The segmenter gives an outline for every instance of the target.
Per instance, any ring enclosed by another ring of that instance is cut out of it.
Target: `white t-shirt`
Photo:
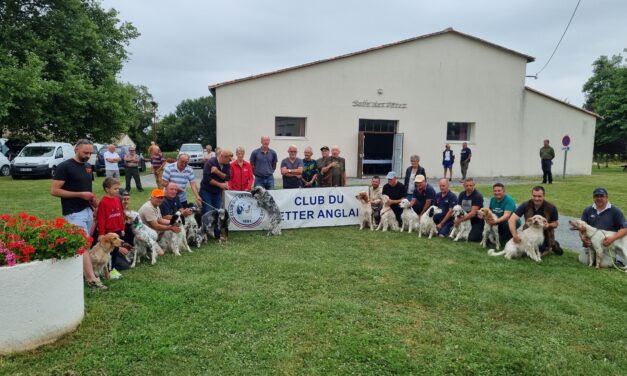
[[[117,162],[113,163],[107,161],[107,159],[116,158],[120,158],[118,154],[115,152],[112,153],[108,151],[107,150],[104,154],[105,164],[105,170],[119,170],[118,164]]]

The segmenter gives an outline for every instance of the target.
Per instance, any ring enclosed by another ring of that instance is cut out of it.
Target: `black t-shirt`
[[[91,164],[78,162],[73,158],[63,162],[57,166],[55,174],[54,180],[64,181],[62,189],[73,192],[92,192],[92,169]],[[61,198],[62,212],[64,216],[81,211],[90,206],[89,202],[81,198]]]
[[[204,164],[203,171],[203,177],[201,183],[201,188],[209,192],[214,193],[220,193],[223,189],[220,188],[209,183],[212,179],[218,182],[223,183],[230,180],[230,164],[228,163],[220,165],[217,159],[217,157],[213,157]],[[220,171],[226,175],[224,179],[220,178],[218,175],[211,172],[211,168],[214,166],[217,167]]]
[[[482,209],[484,201],[483,197],[479,191],[475,190],[469,195],[464,191],[459,194],[458,199],[458,204],[461,205],[464,210],[468,213],[472,210],[472,206],[477,206]],[[475,223],[480,222],[479,218],[476,216],[471,219],[471,223]]]
[[[463,162],[467,161],[471,154],[471,149],[466,147],[461,150],[460,157],[460,161]]]
[[[173,199],[169,199],[168,197],[164,197],[164,199],[160,206],[160,211],[162,216],[173,215],[174,213],[182,208],[182,205],[178,196],[178,195]]]
[[[389,184],[385,184],[382,190],[382,193],[390,197],[390,199],[395,200],[401,199],[406,197],[406,190],[404,184],[397,182],[397,184],[393,187]]]

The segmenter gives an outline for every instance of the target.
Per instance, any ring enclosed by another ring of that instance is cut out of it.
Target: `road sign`
[[[567,135],[565,135],[562,139],[562,144],[564,147],[568,147],[570,145],[571,141],[570,137]]]

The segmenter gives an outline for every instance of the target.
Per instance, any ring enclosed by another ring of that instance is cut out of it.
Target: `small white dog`
[[[192,251],[188,244],[187,239],[187,235],[185,229],[185,220],[183,216],[180,211],[175,212],[170,219],[170,225],[179,227],[181,231],[177,233],[173,231],[165,231],[162,237],[159,241],[160,246],[165,250],[172,251],[176,256],[180,256],[181,247],[191,253]]]
[[[462,239],[467,241],[471,230],[471,224],[469,220],[465,220],[467,221],[462,221],[457,224],[453,226],[451,233],[449,237],[455,241]],[[460,219],[466,215],[467,213],[462,207],[461,205],[454,205],[452,213],[454,219]]]
[[[442,213],[442,210],[436,206],[432,206],[420,217],[420,225],[419,236],[420,238],[424,235],[429,237],[430,240],[434,234],[436,236],[438,231],[435,223],[433,219],[434,216]]]
[[[413,209],[408,199],[403,199],[399,205],[403,210],[401,216],[402,222],[400,232],[403,232],[404,228],[407,227],[410,234],[414,230],[419,231],[420,219],[417,213]]]
[[[597,229],[589,225],[585,222],[581,220],[569,220],[571,228],[580,232],[580,234],[589,239],[592,243],[590,247],[588,247],[588,266],[592,267],[594,265],[594,261],[596,258],[596,268],[600,268],[601,265],[604,258],[609,257],[610,251],[614,250],[616,254],[621,256],[623,260],[627,260],[627,237],[623,237],[615,241],[608,247],[603,245],[603,241],[607,238],[614,235],[616,232]],[[627,267],[622,270],[627,271]]]
[[[369,227],[371,231],[374,230],[373,221],[373,211],[368,197],[368,193],[364,191],[358,193],[355,197],[359,200],[360,204],[360,225],[359,229],[362,230],[365,225]]]
[[[481,247],[487,248],[487,242],[489,241],[496,245],[496,250],[500,250],[500,238],[498,230],[498,225],[490,225],[487,219],[492,218],[495,222],[497,219],[496,215],[488,208],[481,208],[478,212],[478,217],[484,220],[484,227],[482,236],[482,240],[480,243]]]
[[[390,198],[386,195],[382,195],[382,204],[383,206],[381,212],[381,217],[379,225],[376,230],[381,230],[381,228],[384,233],[389,228],[394,231],[399,231],[399,226],[395,214],[390,205]]]
[[[511,238],[506,244],[503,251],[497,252],[493,249],[488,250],[488,254],[491,256],[503,256],[508,259],[517,258],[526,255],[536,262],[541,262],[541,256],[538,248],[544,242],[544,236],[543,231],[547,221],[545,218],[539,215],[535,215],[526,221],[528,228],[519,233],[521,243],[517,243]]]

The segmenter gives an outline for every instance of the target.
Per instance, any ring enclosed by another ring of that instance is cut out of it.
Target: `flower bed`
[[[62,218],[51,220],[45,220],[23,213],[17,215],[0,215],[0,303],[0,319],[4,324],[0,334],[0,354],[28,350],[55,340],[65,334],[74,330],[82,321],[84,314],[82,255],[91,240],[79,227],[69,224]]]

